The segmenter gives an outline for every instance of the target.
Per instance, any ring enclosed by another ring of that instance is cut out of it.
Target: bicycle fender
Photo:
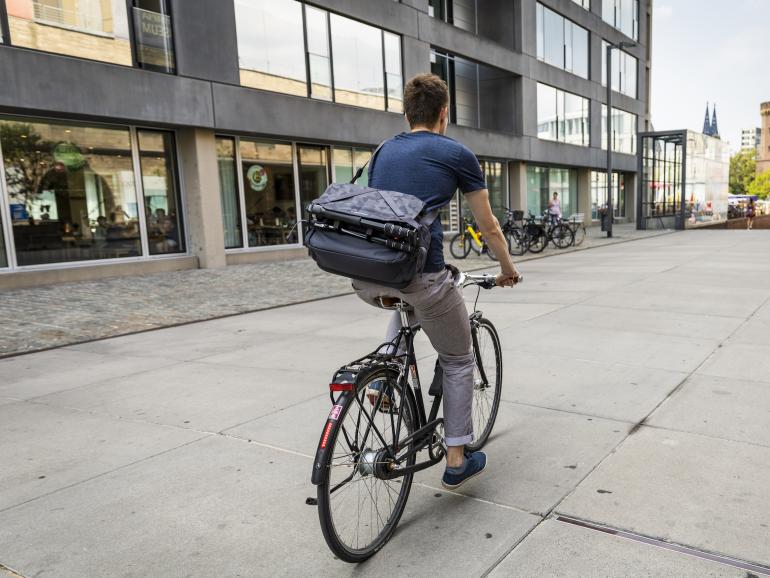
[[[328,475],[328,471],[323,468],[323,464],[326,463],[327,454],[334,449],[332,445],[328,443],[338,423],[344,409],[347,404],[352,392],[345,392],[338,397],[333,405],[325,424],[317,447],[311,477],[311,483],[314,485],[319,485],[323,483]]]

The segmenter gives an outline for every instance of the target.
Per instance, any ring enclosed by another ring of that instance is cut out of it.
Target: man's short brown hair
[[[404,91],[404,107],[406,116],[410,126],[422,125],[428,127],[434,127],[438,121],[441,109],[449,104],[449,94],[447,85],[438,75],[427,73],[416,75],[407,82]]]

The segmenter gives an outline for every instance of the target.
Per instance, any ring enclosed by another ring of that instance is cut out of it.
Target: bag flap
[[[383,191],[348,183],[334,183],[328,187],[324,193],[313,203],[321,205],[330,210],[382,221],[415,221],[425,207],[425,203],[415,196],[393,191]]]

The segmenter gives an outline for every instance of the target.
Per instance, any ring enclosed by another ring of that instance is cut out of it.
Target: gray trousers
[[[447,269],[437,273],[424,273],[415,278],[409,286],[400,290],[360,281],[353,281],[353,287],[360,298],[371,305],[380,306],[377,298],[381,296],[398,297],[413,307],[410,317],[419,322],[437,353],[443,372],[443,406],[445,438],[447,446],[460,446],[473,442],[473,430],[471,416],[472,406],[474,358],[472,350],[468,313],[460,289],[455,287],[452,273]],[[394,311],[387,330],[386,338],[388,342],[394,339],[401,327],[401,317],[399,311]]]

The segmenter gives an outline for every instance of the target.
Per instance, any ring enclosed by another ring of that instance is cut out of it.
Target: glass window
[[[607,196],[607,176],[606,172],[600,171],[591,171],[591,212],[593,220],[599,220],[599,209],[606,206]],[[613,172],[613,181],[612,194],[613,212],[615,217],[625,217],[625,179],[623,173]]]
[[[545,62],[584,77],[588,79],[589,64],[588,31],[557,13],[538,3],[536,10],[537,42],[537,57]]]
[[[568,216],[578,211],[577,198],[577,171],[573,169],[527,165],[527,210],[536,215],[542,214],[547,208],[548,203],[554,192],[558,193],[563,215]]]
[[[367,149],[334,146],[333,151],[334,170],[333,177],[335,183],[345,183],[350,181],[353,177],[356,171],[367,163],[371,157],[372,151]],[[368,170],[364,170],[362,174],[357,181],[357,185],[368,186]]]
[[[0,213],[0,268],[4,268],[8,267],[8,263],[5,245],[5,241],[3,233],[3,216],[1,211]]]
[[[243,242],[240,201],[236,173],[235,143],[233,138],[216,137],[221,206],[225,245],[226,249],[243,247]]]
[[[638,40],[638,33],[639,5],[638,0],[603,0],[602,7],[602,19],[609,24],[635,40]]]
[[[581,6],[587,10],[590,10],[590,0],[574,0],[572,1]]]
[[[637,116],[633,114],[613,107],[612,112],[612,151],[635,155],[636,151],[637,120]],[[602,148],[607,150],[607,107],[603,103],[602,108]]]
[[[400,113],[403,112],[403,86],[402,71],[401,48],[401,37],[395,34],[383,31],[385,56],[385,69],[387,89],[387,96],[388,100],[387,107],[388,111]]]
[[[476,0],[451,0],[451,21],[454,26],[475,34],[477,33],[476,18],[477,7]]]
[[[328,186],[328,147],[303,145],[299,145],[297,149],[298,153],[299,174],[300,180],[300,195],[302,214],[305,215],[305,207],[312,201],[321,196]]]
[[[479,127],[479,107],[478,84],[479,66],[475,63],[460,57],[441,53],[434,50],[431,53],[431,72],[439,76],[447,83],[450,96],[449,110],[451,123],[463,126]]]
[[[329,47],[328,12],[309,6],[305,6],[306,14],[307,40],[308,61],[310,70],[310,97],[325,100],[332,100],[332,88],[331,69]]]
[[[307,96],[307,85],[304,36],[302,17],[302,5],[294,0],[235,0],[236,27],[241,85],[250,87],[302,96]]]
[[[128,66],[133,66],[126,2],[101,0],[15,0],[6,3],[11,44],[17,46]]]
[[[138,135],[140,162],[144,195],[144,203],[150,254],[184,253],[185,249],[182,210],[176,178],[174,144],[174,136],[172,132],[139,130]]]
[[[125,128],[5,118],[0,120],[0,147],[3,155],[7,194],[9,200],[17,262],[19,266],[136,256],[141,255],[139,216],[129,129]]]
[[[429,6],[428,8],[429,16],[440,19],[440,20],[447,21],[448,16],[447,12],[447,8],[446,4],[447,0],[429,0]]]
[[[385,93],[383,63],[383,42],[381,29],[333,14],[331,20],[333,60],[333,68],[336,102],[374,109],[385,110]]]
[[[241,176],[244,194],[249,247],[287,244],[296,241],[291,239],[290,231],[296,221],[297,210],[295,196],[294,174],[292,146],[288,144],[258,142],[241,138],[240,143],[241,167]]]
[[[612,50],[612,89],[627,95],[633,98],[637,98],[637,76],[638,60],[631,55],[618,49]],[[608,43],[602,40],[602,85],[606,87],[606,55]]]
[[[133,0],[133,18],[136,59],[139,67],[162,72],[173,73],[175,69],[175,59],[170,11],[168,0]]]
[[[506,219],[506,215],[505,211],[508,207],[507,178],[506,164],[502,162],[487,160],[480,160],[480,165],[486,182],[490,200],[490,204],[493,212],[502,224]]]
[[[538,83],[537,88],[537,102],[538,138],[584,146],[589,146],[589,103],[588,99]]]

